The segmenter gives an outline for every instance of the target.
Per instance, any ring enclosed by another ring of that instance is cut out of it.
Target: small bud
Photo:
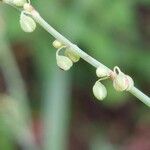
[[[127,89],[128,87],[128,85],[126,75],[122,74],[118,74],[113,81],[113,84],[114,88],[118,91],[123,91]]]
[[[80,60],[80,56],[74,52],[70,49],[66,49],[65,54],[68,58],[69,58],[75,63],[79,61]]]
[[[101,78],[101,77],[105,77],[109,76],[109,73],[107,69],[101,66],[99,67],[98,67],[96,71],[96,75]]]
[[[35,22],[31,17],[24,14],[24,12],[21,12],[20,20],[20,24],[23,31],[26,32],[33,32],[34,31],[36,27],[36,23]]]
[[[64,45],[62,43],[57,40],[56,40],[51,44],[57,49],[58,49],[62,47]]]
[[[13,4],[20,7],[22,6],[26,3],[28,2],[25,0],[13,0]]]
[[[134,85],[134,81],[133,80],[130,76],[126,75],[122,72],[121,71],[119,67],[115,66],[114,69],[114,73],[115,75],[113,80],[113,84],[114,88],[118,91],[124,91],[125,90],[129,91]]]
[[[99,100],[103,100],[107,95],[107,91],[105,87],[101,82],[97,81],[93,87],[93,93],[95,97]]]
[[[68,57],[64,56],[59,56],[59,54],[56,58],[57,64],[59,67],[65,71],[69,70],[72,66],[73,64],[73,63]]]

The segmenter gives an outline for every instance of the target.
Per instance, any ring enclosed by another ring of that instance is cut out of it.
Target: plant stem
[[[112,72],[112,70],[108,68],[108,67],[104,65],[100,62],[95,59],[86,53],[82,50],[76,45],[72,43],[66,38],[57,31],[43,19],[37,11],[33,11],[32,13],[31,11],[31,15],[36,22],[38,23],[49,33],[59,41],[61,42],[68,47],[70,47],[72,50],[73,51],[77,53],[80,57],[90,64],[96,68],[101,67],[99,66],[103,67],[109,71]],[[139,99],[140,100],[145,104],[150,107],[150,98],[135,87],[133,87],[129,92]]]
[[[101,66],[105,68],[110,71],[111,71],[110,69],[95,59],[83,51],[76,45],[72,43],[66,38],[57,31],[51,26],[37,13],[31,13],[32,16],[37,23],[38,23],[49,33],[59,41],[61,42],[66,46],[71,48],[72,50],[73,51],[77,53],[80,57],[93,66],[97,68],[97,67]]]
[[[150,98],[138,89],[135,87],[133,87],[129,92],[139,99],[140,100],[145,104],[150,107]]]
[[[101,67],[105,68],[109,73],[114,72],[106,66],[89,55],[82,50],[76,45],[71,42],[61,34],[57,31],[43,19],[40,15],[34,8],[34,7],[31,6],[32,8],[29,13],[34,20],[38,23],[49,33],[59,41],[63,43],[66,46],[72,49],[72,51],[76,52],[81,58],[96,68]],[[144,103],[148,106],[150,107],[150,98],[135,87],[134,87],[132,88],[131,88],[129,92],[135,96]]]

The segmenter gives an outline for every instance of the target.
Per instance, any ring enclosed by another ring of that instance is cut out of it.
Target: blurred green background
[[[56,51],[52,46],[54,38],[47,33],[39,26],[36,31],[30,34],[23,32],[20,27],[19,22],[20,12],[13,8],[4,4],[0,4],[0,98],[0,150],[61,150],[150,150],[150,109],[137,99],[128,93],[117,93],[113,88],[111,82],[105,82],[108,92],[108,96],[104,101],[100,102],[95,99],[92,93],[92,88],[96,80],[95,69],[91,66],[82,60],[73,67],[70,71],[66,72],[59,69],[56,65],[55,55]],[[117,65],[126,73],[132,76],[137,87],[149,95],[150,91],[150,4],[150,0],[74,0],[44,0],[40,1],[32,0],[32,4],[49,23],[66,37],[92,56],[111,68]]]

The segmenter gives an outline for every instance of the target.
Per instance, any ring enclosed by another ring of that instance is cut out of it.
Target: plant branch
[[[34,10],[35,11],[31,11],[31,15],[36,22],[38,23],[49,33],[59,41],[61,42],[68,47],[69,47],[75,52],[84,60],[96,68],[100,67],[100,66],[105,68],[106,69],[110,72],[114,72],[106,66],[89,55],[82,50],[76,45],[70,42],[70,41],[57,31],[42,18],[38,12]],[[150,98],[135,87],[131,88],[129,92],[132,94],[148,106],[150,107]]]
[[[89,55],[82,50],[76,45],[71,42],[61,34],[57,31],[43,19],[37,11],[36,11],[29,3],[27,8],[26,10],[24,6],[24,8],[26,12],[30,14],[33,19],[39,24],[49,33],[59,41],[65,45],[66,46],[70,48],[71,48],[71,50],[78,54],[81,58],[96,68],[100,67],[104,68],[111,74],[113,74],[113,71],[106,66]],[[129,91],[129,92],[135,96],[144,103],[148,106],[150,107],[150,98],[146,95],[140,91],[140,90],[133,86]]]
[[[49,33],[59,41],[65,45],[65,46],[69,47],[75,52],[83,59],[90,64],[96,68],[99,68],[97,67],[101,66],[105,68],[110,71],[111,71],[110,69],[95,59],[83,51],[76,45],[72,43],[66,38],[57,31],[44,20],[39,14],[39,13],[36,12],[38,11],[35,11],[31,12],[31,14],[35,21],[38,23]]]

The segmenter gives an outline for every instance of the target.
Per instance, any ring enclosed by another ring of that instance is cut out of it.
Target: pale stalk
[[[106,66],[89,55],[82,50],[76,45],[71,42],[61,34],[57,31],[42,18],[38,12],[34,10],[35,11],[31,11],[31,15],[36,22],[38,23],[49,33],[59,41],[61,42],[68,47],[69,47],[75,52],[84,60],[96,68],[100,67],[101,66],[108,70],[110,72],[111,72],[113,71]],[[140,100],[145,104],[150,107],[150,98],[138,89],[136,87],[132,87],[134,88],[131,88],[129,92],[139,99]]]
[[[72,51],[76,52],[81,58],[96,68],[100,67],[100,66],[106,69],[107,71],[108,69],[108,72],[112,73],[113,71],[106,66],[89,55],[82,50],[76,45],[71,42],[61,34],[57,31],[41,17],[39,13],[30,5],[29,11],[25,10],[26,11],[30,14],[35,21],[39,24],[49,33],[59,41],[63,43],[66,46],[72,49]],[[148,106],[150,107],[150,98],[138,89],[135,87],[133,87],[128,91],[132,94]]]

